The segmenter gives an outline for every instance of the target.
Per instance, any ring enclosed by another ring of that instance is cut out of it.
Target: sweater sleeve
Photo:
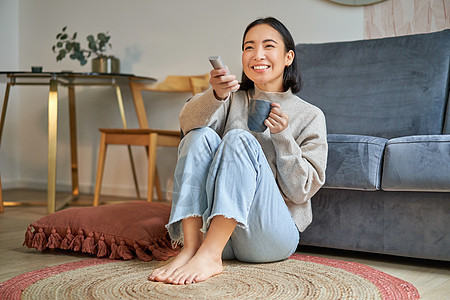
[[[216,99],[213,93],[213,89],[211,87],[203,93],[193,96],[181,109],[179,117],[181,130],[185,134],[194,129],[208,126],[215,130],[220,135],[222,135],[224,128],[226,119],[226,115],[229,107],[230,97],[222,101]]]
[[[325,172],[327,161],[327,153],[328,149],[326,137],[326,129],[325,118],[320,109],[299,134],[295,139],[289,126],[283,131],[272,135],[272,138],[276,152],[276,156],[277,172],[276,176],[278,185],[284,196],[295,204],[302,204],[307,202],[318,191],[325,181]]]

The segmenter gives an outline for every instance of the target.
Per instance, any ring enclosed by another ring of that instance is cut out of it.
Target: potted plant
[[[66,25],[59,34],[56,35],[57,42],[52,48],[53,52],[57,54],[56,60],[60,61],[68,55],[71,59],[79,61],[82,66],[83,66],[87,63],[88,59],[91,55],[95,55],[96,57],[92,59],[92,72],[105,73],[120,73],[120,60],[112,56],[108,56],[105,54],[107,47],[112,48],[111,42],[109,43],[111,36],[106,33],[98,33],[96,38],[92,35],[88,35],[86,39],[88,43],[88,48],[82,48],[80,44],[77,40],[77,32],[70,36],[66,31],[67,27]]]

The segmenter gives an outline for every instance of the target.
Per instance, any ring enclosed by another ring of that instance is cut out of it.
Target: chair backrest
[[[205,74],[203,75],[184,76],[176,75],[169,75],[161,82],[153,84],[148,84],[137,82],[133,83],[135,84],[134,88],[137,88],[141,91],[147,91],[170,92],[191,92],[194,94],[201,92],[205,90],[209,87],[209,74]]]
[[[143,102],[142,91],[171,92],[180,92],[196,94],[197,93],[202,92],[209,88],[209,73],[201,75],[185,76],[171,75],[167,76],[164,81],[153,84],[137,81],[130,81],[130,87],[133,98],[140,128],[149,128],[148,123],[147,116]]]
[[[209,88],[209,74],[207,74],[207,76],[202,78],[198,77],[191,77],[190,79],[192,91],[193,94],[195,95],[195,94],[203,92]]]

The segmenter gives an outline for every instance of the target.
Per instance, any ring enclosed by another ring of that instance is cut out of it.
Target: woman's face
[[[292,62],[294,57],[294,52],[291,50],[287,52],[281,34],[271,26],[266,24],[261,24],[253,27],[248,31],[244,39],[242,59],[243,70],[247,77],[254,82],[259,89],[270,92],[283,92],[283,75],[285,66],[289,66]]]

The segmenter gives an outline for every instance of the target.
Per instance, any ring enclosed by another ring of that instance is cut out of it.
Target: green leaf
[[[63,34],[60,39],[63,40],[67,39],[68,35],[67,34]]]
[[[87,35],[87,41],[90,43],[95,43],[95,39],[94,39],[93,35],[89,35],[88,37]]]
[[[64,32],[66,30],[67,26],[63,27],[62,31]]]
[[[89,42],[89,46],[88,44],[89,49],[94,50],[92,51],[97,51],[97,47],[95,42]]]
[[[74,51],[78,52],[78,50],[79,52],[81,48],[80,47],[80,43],[79,42],[75,42],[73,43]]]
[[[76,31],[73,35],[73,38],[71,39],[76,39],[77,35],[77,33]]]
[[[59,48],[63,47],[63,42],[59,42],[55,45]]]
[[[52,51],[55,52],[56,46],[54,46],[56,45],[52,46]]]
[[[66,55],[66,51],[63,49],[62,48],[59,52],[59,53],[56,59],[58,60],[56,61],[59,61],[63,59],[63,57],[64,59]]]
[[[68,50],[69,53],[73,48],[73,43],[69,42],[68,43],[67,41],[66,46],[65,48]]]
[[[62,35],[62,33],[58,33],[60,34],[57,34],[56,39],[59,39]]]
[[[98,33],[98,34],[97,36],[100,41],[105,42],[106,40],[106,35],[103,33]]]
[[[75,53],[73,55],[74,58],[72,59],[76,59],[80,61],[85,59],[83,53],[79,52]]]

